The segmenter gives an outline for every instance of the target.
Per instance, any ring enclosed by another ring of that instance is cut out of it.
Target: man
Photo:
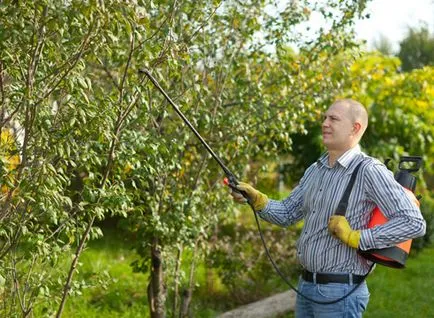
[[[303,230],[297,242],[297,257],[303,268],[298,288],[301,293],[319,302],[333,301],[349,293],[368,271],[372,264],[357,253],[357,249],[364,250],[389,247],[401,242],[424,235],[426,226],[419,209],[405,193],[403,189],[395,180],[392,173],[379,161],[361,152],[359,142],[368,125],[368,115],[363,105],[351,99],[341,99],[332,104],[325,114],[322,129],[323,144],[328,151],[306,170],[298,185],[287,198],[281,201],[272,200],[246,183],[241,183],[236,187],[246,193],[254,209],[263,220],[282,226],[287,226],[304,218]],[[369,292],[365,281],[348,298],[333,304],[318,304],[298,295],[296,303],[296,317],[361,317],[367,306],[369,299]],[[352,172],[361,161],[361,165],[350,196],[345,216],[333,215],[349,182]],[[377,205],[389,221],[382,225],[372,228],[367,228],[371,212]],[[232,192],[235,202],[246,202],[245,198],[238,193]]]

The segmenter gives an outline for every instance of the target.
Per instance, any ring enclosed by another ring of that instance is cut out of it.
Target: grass
[[[82,254],[80,271],[76,278],[78,280],[91,280],[91,286],[84,289],[81,295],[73,295],[68,300],[63,317],[132,317],[149,317],[146,290],[148,276],[142,273],[133,273],[129,265],[135,258],[135,252],[129,249],[130,244],[113,232],[105,232],[105,237],[91,243],[89,248]],[[420,254],[411,256],[407,262],[407,268],[400,270],[378,266],[368,278],[368,284],[371,295],[370,302],[364,317],[370,318],[405,317],[434,317],[434,306],[430,305],[434,302],[434,280],[432,279],[434,270],[434,248],[426,248]],[[206,291],[203,287],[196,290],[198,294],[194,295],[192,311],[195,317],[215,317],[221,304],[211,302]],[[198,276],[205,276],[201,272],[202,266],[198,268]],[[294,317],[293,312],[284,317]],[[200,308],[199,304],[206,305],[207,308]],[[218,302],[218,296],[212,300]]]
[[[76,277],[77,280],[84,279],[92,281],[91,286],[84,289],[81,295],[72,296],[68,299],[63,316],[64,317],[84,317],[88,318],[117,317],[127,318],[131,317],[148,317],[147,299],[146,290],[148,279],[147,275],[140,273],[133,273],[132,269],[129,264],[135,259],[135,252],[127,247],[130,245],[123,238],[111,231],[105,232],[105,236],[98,240],[91,242],[89,248],[84,251],[80,260],[82,264]]]
[[[404,317],[408,318],[417,317],[434,317],[434,308],[432,305],[434,301],[434,281],[433,277],[434,269],[434,247],[424,249],[419,255],[409,256],[406,269],[391,269],[379,265],[367,280],[371,295],[367,311],[364,317],[371,318],[387,318]]]
[[[371,273],[367,280],[369,290],[371,295],[367,310],[363,317],[366,318],[399,318],[403,317],[408,318],[434,317],[434,308],[432,305],[434,301],[434,282],[433,278],[434,266],[434,247],[424,249],[419,255],[410,256],[407,262],[405,269],[394,269],[382,266],[377,266],[373,273]],[[290,318],[294,317],[294,313],[289,313],[285,318]]]

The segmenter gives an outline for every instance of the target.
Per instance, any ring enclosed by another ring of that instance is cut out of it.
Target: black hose
[[[375,263],[372,264],[367,273],[363,277],[362,281],[361,281],[349,292],[345,295],[335,300],[329,301],[318,301],[311,298],[303,294],[295,287],[291,283],[279,268],[272,257],[266,244],[257,214],[254,209],[252,205],[249,203],[254,215],[258,230],[261,240],[267,256],[272,265],[274,269],[287,285],[299,295],[309,301],[313,302],[317,304],[325,304],[323,305],[333,304],[345,299],[346,298],[356,291],[356,290],[365,280],[371,271]]]

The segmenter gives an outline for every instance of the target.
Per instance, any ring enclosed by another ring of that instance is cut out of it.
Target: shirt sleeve
[[[383,164],[374,163],[366,167],[365,174],[365,189],[368,199],[373,201],[388,220],[386,223],[369,229],[365,229],[361,231],[360,249],[365,250],[386,248],[408,240],[425,235],[426,223],[418,207],[412,201],[406,193],[404,189],[394,178],[392,172],[387,169]]]
[[[304,190],[307,179],[309,178],[312,166],[311,165],[310,169],[306,170],[305,175],[301,179],[298,185],[297,185],[286,199],[279,201],[270,199],[264,209],[258,212],[258,215],[263,219],[271,223],[284,227],[295,223],[303,218],[303,214]]]

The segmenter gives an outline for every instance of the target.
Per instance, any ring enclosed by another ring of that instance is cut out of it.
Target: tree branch
[[[0,59],[0,93],[1,95],[0,102],[2,109],[0,115],[0,129],[3,125],[3,121],[5,116],[5,104],[4,106],[5,100],[4,79],[4,75],[3,60]]]
[[[74,259],[72,261],[66,282],[64,286],[60,305],[56,314],[56,318],[60,318],[62,314],[66,301],[68,295],[71,287],[72,278],[77,266],[79,258],[82,252],[86,242],[91,229],[95,220],[96,216],[93,216],[88,224],[84,233],[81,238],[80,242],[76,250]]]
[[[133,27],[132,25],[133,29],[130,35],[130,48],[128,57],[126,65],[124,71],[122,79],[120,86],[119,102],[120,104],[123,99],[124,95],[124,88],[125,82],[130,65],[134,48],[134,39],[135,41],[134,32],[134,25]]]
[[[116,80],[112,74],[110,70],[98,56],[97,58],[98,62],[99,62],[103,69],[110,79],[115,87],[116,87],[116,89],[120,90],[120,86],[119,85],[116,81]]]
[[[87,34],[83,40],[78,51],[72,59],[72,64],[68,67],[57,81],[51,88],[52,89],[47,88],[49,87],[51,83],[46,86],[43,90],[44,91],[48,89],[48,93],[47,91],[35,104],[35,106],[39,105],[44,100],[51,95],[51,94],[60,84],[69,74],[75,67],[83,55],[85,50],[86,50],[90,40],[94,26],[94,24],[92,24],[89,29]],[[51,81],[54,82],[55,80]]]

